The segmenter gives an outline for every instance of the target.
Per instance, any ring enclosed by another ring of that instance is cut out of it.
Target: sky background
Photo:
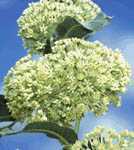
[[[105,13],[113,17],[112,23],[92,37],[92,40],[99,40],[106,44],[108,47],[115,48],[120,48],[125,57],[127,61],[131,64],[133,73],[134,73],[134,0],[93,0],[100,5]],[[3,79],[9,69],[14,65],[17,60],[26,55],[26,50],[24,50],[23,45],[21,39],[17,35],[18,29],[16,21],[21,14],[24,9],[28,6],[28,2],[31,2],[35,0],[0,0],[0,94],[2,91]],[[101,117],[97,118],[91,113],[86,114],[86,117],[82,121],[80,128],[80,132],[79,137],[82,138],[85,133],[92,130],[96,126],[101,124],[107,127],[111,127],[119,131],[125,129],[134,130],[134,90],[134,86],[130,85],[126,93],[122,97],[122,108],[115,108],[110,106],[109,112],[105,115]],[[61,148],[60,144],[55,140],[49,139],[43,134],[18,134],[20,135],[4,137],[0,139],[0,150],[56,150],[60,150]]]

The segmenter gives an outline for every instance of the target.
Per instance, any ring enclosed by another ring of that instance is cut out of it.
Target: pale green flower
[[[134,132],[127,131],[123,131],[119,133],[111,129],[107,129],[103,127],[97,127],[90,133],[86,134],[85,138],[81,141],[77,141],[72,147],[71,150],[133,150],[134,146]]]
[[[74,0],[62,0],[64,1],[58,0],[43,0],[35,3],[31,3],[28,8],[24,11],[21,17],[19,18],[18,23],[20,30],[19,29],[19,34],[22,38],[24,42],[25,47],[30,50],[31,53],[37,53],[41,51],[39,50],[44,50],[46,46],[48,43],[48,39],[52,40],[54,39],[50,39],[53,33],[58,25],[63,22],[66,17],[70,17],[74,18],[78,21],[83,23],[84,22],[92,20],[101,12],[101,10],[96,4],[91,1],[86,0],[80,1],[82,0],[76,0],[74,4]]]
[[[66,39],[57,41],[52,49],[54,53],[52,53],[40,58],[38,61],[33,60],[28,56],[23,58],[17,62],[15,66],[11,69],[5,79],[5,95],[8,100],[8,107],[11,112],[13,117],[17,119],[23,119],[32,117],[36,118],[36,114],[40,113],[40,120],[46,120],[57,122],[57,123],[66,125],[71,124],[74,120],[79,119],[83,116],[85,112],[91,111],[97,115],[101,115],[107,111],[110,104],[112,103],[117,106],[120,104],[120,99],[119,95],[125,88],[129,80],[131,73],[130,67],[123,57],[119,51],[113,51],[105,46],[99,42],[89,42],[75,38],[70,39]]]

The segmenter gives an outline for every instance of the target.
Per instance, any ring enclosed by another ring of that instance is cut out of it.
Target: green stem
[[[74,129],[77,134],[78,134],[80,126],[80,119],[77,119],[75,123],[75,128]]]

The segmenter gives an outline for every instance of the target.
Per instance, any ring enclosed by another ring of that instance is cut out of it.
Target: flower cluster
[[[75,2],[72,0],[43,0],[35,3],[31,3],[29,7],[25,10],[24,11],[21,17],[19,18],[18,23],[20,30],[19,29],[19,34],[22,38],[24,42],[25,48],[29,49],[31,53],[37,53],[39,52],[46,47],[48,43],[48,39],[53,40],[51,38],[55,31],[58,25],[63,22],[66,17],[70,17],[74,18],[78,21],[82,22],[89,21],[93,19],[99,14],[101,10],[96,4],[91,1],[85,0],[75,0]]]
[[[11,69],[5,79],[5,96],[9,99],[8,106],[11,112],[13,117],[19,119],[34,118],[30,120],[42,120],[46,120],[57,122],[60,124],[68,125],[73,121],[77,119],[81,119],[85,112],[89,111],[93,112],[97,115],[100,115],[106,112],[110,103],[114,103],[117,107],[120,104],[119,95],[120,92],[124,92],[126,86],[129,81],[130,75],[131,74],[129,66],[121,54],[118,50],[113,51],[109,49],[99,42],[88,42],[80,39],[74,38],[57,41],[52,49],[53,49],[53,53],[49,54],[44,57],[41,57],[38,61],[33,60],[28,56],[20,60],[16,63],[15,67]]]
[[[127,131],[123,131],[119,133],[118,133],[111,129],[106,129],[102,127],[98,127],[94,129],[95,130],[85,136],[84,140],[80,141],[78,141],[72,146],[71,150],[133,150],[134,146],[134,132],[130,132],[126,130]]]

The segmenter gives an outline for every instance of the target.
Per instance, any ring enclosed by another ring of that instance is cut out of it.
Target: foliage
[[[31,133],[35,132],[34,133],[38,132],[39,134],[39,132],[44,133],[49,137],[54,138],[59,140],[61,144],[66,145],[70,145],[75,143],[78,139],[77,135],[73,129],[65,127],[62,127],[55,123],[51,122],[43,121],[45,122],[39,122],[33,123],[26,125],[23,126],[25,127],[22,127],[18,130],[15,128],[16,122],[12,122],[9,124],[1,128],[0,126],[0,136],[4,136],[16,134],[23,133]]]
[[[134,132],[130,132],[126,130],[119,133],[118,133],[111,129],[107,129],[103,127],[96,127],[95,130],[87,134],[86,135],[84,139],[82,141],[78,141],[72,146],[71,150],[133,150],[134,146]]]
[[[49,122],[35,122],[37,123],[32,123],[28,125],[24,128],[23,132],[39,132],[46,133],[49,137],[54,138],[60,139],[59,140],[60,142],[65,145],[72,144],[73,144],[77,141],[75,140],[78,140],[77,134],[75,133],[73,129],[69,128],[63,127],[60,126],[55,123]]]

